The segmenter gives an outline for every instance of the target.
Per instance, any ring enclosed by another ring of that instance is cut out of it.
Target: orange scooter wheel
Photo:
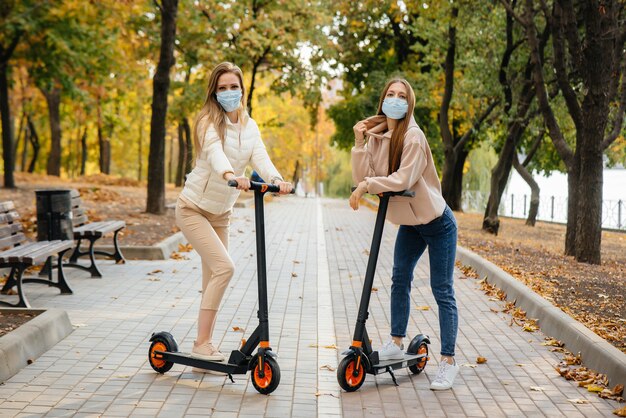
[[[252,369],[252,374],[251,379],[254,387],[260,394],[270,394],[277,388],[280,382],[280,370],[277,362],[272,357],[268,356],[263,359],[263,371],[261,374],[261,368],[258,356]]]
[[[410,371],[414,374],[418,374],[422,372],[426,366],[429,358],[428,355],[428,345],[426,342],[422,342],[418,347],[417,354],[425,355],[419,362],[414,365],[409,366]]]
[[[352,355],[344,358],[340,363],[337,370],[337,377],[339,385],[348,392],[352,392],[358,390],[365,380],[365,367],[359,356]]]
[[[159,373],[163,374],[171,369],[174,364],[163,359],[162,355],[155,353],[158,352],[172,351],[172,348],[168,346],[168,342],[164,339],[157,338],[153,341],[150,347],[149,352],[149,361],[152,368]]]

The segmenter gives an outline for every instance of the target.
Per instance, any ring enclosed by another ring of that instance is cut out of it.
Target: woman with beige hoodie
[[[364,193],[376,194],[388,191],[410,190],[416,193],[414,198],[390,197],[387,216],[390,221],[399,225],[395,246],[391,296],[391,339],[378,351],[380,360],[403,358],[403,339],[406,335],[411,303],[410,291],[415,267],[421,255],[428,248],[430,267],[430,284],[439,309],[439,316],[441,343],[441,359],[437,375],[431,383],[431,390],[443,390],[451,388],[459,369],[454,360],[454,354],[458,323],[458,317],[453,284],[453,275],[457,236],[457,225],[453,214],[441,195],[441,187],[429,145],[424,134],[415,121],[413,115],[415,96],[411,85],[405,79],[392,79],[385,87],[380,98],[377,115],[359,122],[354,126],[355,144],[352,150],[352,167],[353,179],[357,187],[350,197],[350,205],[356,211],[359,206],[359,201]]]
[[[270,160],[256,123],[246,112],[246,102],[242,71],[230,62],[223,62],[215,67],[210,75],[205,103],[196,118],[194,126],[194,139],[196,154],[195,167],[188,176],[176,204],[176,221],[188,241],[199,254],[202,262],[202,296],[198,318],[197,337],[192,350],[192,356],[213,361],[222,361],[226,358],[212,343],[212,335],[219,306],[227,286],[234,273],[234,265],[228,253],[228,234],[231,212],[240,190],[248,191],[251,182],[243,174],[248,163],[265,179],[280,187],[280,194],[291,192],[292,185],[284,181]],[[236,189],[228,186],[228,180],[236,180],[238,184]],[[193,368],[198,373],[206,370]]]

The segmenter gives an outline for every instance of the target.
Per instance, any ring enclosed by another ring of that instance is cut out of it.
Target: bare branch
[[[621,132],[626,111],[626,60],[623,60],[621,68],[621,71],[617,74],[617,78],[622,78],[620,99],[619,103],[618,110],[615,115],[613,126],[613,128],[604,140],[602,144],[602,149],[608,148],[616,139]]]
[[[528,22],[524,21],[520,16],[516,14],[512,6],[508,1],[509,0],[500,0],[501,4],[503,4],[503,5],[507,11],[507,13],[513,17],[516,21],[522,25],[522,27],[526,27],[528,23]]]
[[[439,114],[439,122],[442,139],[446,148],[449,149],[454,149],[454,140],[449,125],[449,119],[448,114],[453,92],[454,82],[454,69],[456,42],[456,29],[455,25],[458,14],[458,7],[453,7],[451,13],[451,19],[449,27],[448,42],[448,48],[444,66],[445,80],[444,93]]]
[[[500,102],[500,100],[498,99],[493,101],[474,123],[472,127],[466,132],[464,134],[454,147],[456,153],[461,150],[472,136],[475,133],[479,130],[481,125],[484,121]]]
[[[577,19],[573,4],[571,0],[561,0],[555,8],[558,7],[562,9],[564,19],[563,24],[565,36],[567,40],[571,59],[577,71],[582,74],[585,69],[585,66],[583,62],[583,53],[581,43],[579,36]]]
[[[537,37],[537,32],[533,18],[533,0],[526,0],[526,9],[525,14],[530,24],[526,27],[526,32],[532,60],[534,66],[533,77],[537,97],[548,131],[557,151],[568,168],[573,164],[573,152],[565,140],[550,105],[547,94],[544,79],[542,64],[539,53],[539,47]]]
[[[522,166],[526,167],[532,159],[539,148],[545,135],[545,129],[541,129],[539,133],[536,137],[525,159],[521,164]]]
[[[564,49],[563,27],[564,29],[563,12],[559,4],[555,4],[552,27],[554,56],[554,65],[556,72],[556,76],[559,87],[563,93],[568,110],[578,130],[582,130],[582,113],[576,93],[571,85],[566,67],[566,59]]]

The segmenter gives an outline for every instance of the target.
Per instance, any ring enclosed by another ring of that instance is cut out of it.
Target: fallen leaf
[[[334,394],[330,393],[328,393],[316,392],[315,395],[317,397],[327,395],[327,396],[331,396],[337,398],[338,398],[338,396]]]
[[[429,311],[430,309],[430,307],[428,306],[416,306],[417,311],[418,310],[425,311]]]
[[[291,273],[291,277],[298,277],[297,273],[293,272]]]
[[[545,388],[540,386],[531,386],[530,389],[532,391],[536,391],[541,392],[545,390]]]
[[[588,404],[591,402],[588,400],[576,398],[574,399],[568,399],[568,401],[573,403],[576,404]]]
[[[613,414],[614,414],[620,417],[626,417],[626,406],[623,407],[615,410],[614,409]]]
[[[615,396],[621,396],[623,393],[624,389],[624,385],[622,384],[617,384],[612,390],[612,395]]]
[[[232,327],[233,331],[240,332],[245,332],[245,329],[241,328],[237,326],[234,326]]]
[[[477,366],[477,365],[466,363],[461,365],[463,366],[461,367],[476,368]]]
[[[333,367],[329,365],[324,365],[320,367],[320,370],[323,370],[333,371],[337,370]]]
[[[589,392],[602,392],[604,389],[604,387],[596,384],[591,384],[587,386],[586,387]]]
[[[484,357],[481,356],[477,357],[476,363],[479,364],[483,364],[487,362],[487,359]]]
[[[371,292],[377,292],[378,290],[378,288],[374,287],[373,286]]]
[[[519,367],[523,367],[527,364],[518,363],[515,365]]]
[[[563,347],[564,345],[564,344],[556,339],[550,338],[540,344],[544,346]]]
[[[157,274],[159,273],[163,273],[163,271],[159,269],[153,271],[149,273],[147,274],[149,275]]]
[[[525,322],[522,327],[523,331],[530,332],[534,332],[538,330],[539,328],[538,326],[533,323],[535,322]]]

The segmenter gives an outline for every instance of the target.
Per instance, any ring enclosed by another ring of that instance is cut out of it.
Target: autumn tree
[[[168,96],[170,81],[170,69],[175,64],[174,53],[174,48],[176,33],[176,23],[178,0],[163,0],[159,2],[154,0],[161,17],[161,43],[158,63],[153,80],[152,114],[151,119],[149,163],[148,168],[148,182],[147,213],[162,214],[165,209],[165,137],[168,102]]]
[[[615,140],[621,131],[626,107],[626,81],[624,73],[626,30],[625,11],[621,2],[617,0],[580,2],[575,3],[569,0],[555,0],[551,8],[545,1],[537,4],[531,0],[525,0],[524,13],[516,13],[507,0],[501,0],[505,7],[525,29],[533,66],[533,80],[537,98],[550,137],[567,168],[568,174],[568,218],[565,247],[566,254],[575,256],[578,261],[600,264],[602,197],[603,153]],[[559,88],[564,98],[569,114],[576,128],[576,142],[574,150],[568,145],[559,122],[549,101],[549,94],[546,85],[546,75],[540,53],[538,14],[549,27],[552,35],[553,67]]]

